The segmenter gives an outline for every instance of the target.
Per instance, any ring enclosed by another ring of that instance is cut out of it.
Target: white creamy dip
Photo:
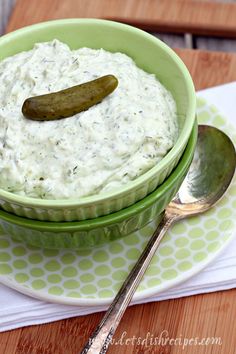
[[[152,74],[147,73],[137,67],[132,59],[124,54],[86,48],[71,51],[67,45],[55,40],[51,42],[36,44],[32,50],[15,55],[0,62],[0,187],[4,189],[18,194],[48,199],[74,198],[102,193],[124,185],[144,173],[158,163],[172,147],[177,138],[178,132],[176,106],[171,95]],[[86,82],[107,74],[115,75],[119,82],[117,89],[100,103],[72,117],[53,121],[32,121],[25,118],[21,112],[24,100],[29,97],[53,92]]]

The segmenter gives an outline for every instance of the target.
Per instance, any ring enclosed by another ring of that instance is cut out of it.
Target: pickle
[[[118,84],[118,81],[116,77],[112,75],[107,75],[97,79],[60,91],[53,93],[27,98],[22,107],[22,112],[25,117],[32,120],[44,121],[55,120],[69,117],[86,110],[100,102],[107,96],[115,90]]]

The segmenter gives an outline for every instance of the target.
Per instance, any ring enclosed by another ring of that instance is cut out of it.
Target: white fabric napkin
[[[55,304],[49,303],[34,299],[19,293],[0,284],[0,301],[1,305],[0,312],[0,332],[9,330],[20,327],[51,322],[62,319],[77,316],[93,313],[105,310],[108,306],[79,307]],[[156,296],[133,302],[131,304],[137,304],[188,296],[196,294],[205,293],[229,289],[236,287],[236,236],[215,261],[197,275],[193,277],[189,280]],[[236,124],[235,118],[236,106],[235,94],[236,90],[236,82],[228,84],[201,91],[197,94],[201,97],[205,98],[210,104],[214,104],[224,116],[225,116],[234,124]]]

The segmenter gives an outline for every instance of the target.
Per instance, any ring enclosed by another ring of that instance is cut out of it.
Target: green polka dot
[[[178,247],[182,247],[186,246],[189,242],[188,238],[184,237],[180,237],[175,241],[175,245]]]
[[[79,288],[79,282],[76,280],[68,280],[63,283],[63,284],[66,289],[75,289]]]
[[[69,267],[64,268],[62,271],[63,276],[68,277],[74,277],[78,275],[78,272],[76,268],[74,267],[69,266]]]
[[[17,260],[13,262],[13,266],[17,269],[22,269],[27,268],[27,262],[23,260]]]
[[[95,286],[91,284],[89,285],[84,286],[81,288],[81,292],[87,295],[93,294],[97,292],[97,290]]]
[[[145,273],[146,275],[151,276],[159,275],[161,271],[159,267],[151,265],[150,267],[149,265],[149,267]]]
[[[219,115],[218,115],[214,117],[214,125],[219,126],[221,126],[225,124],[225,121],[223,117]]]
[[[27,244],[27,249],[32,251],[36,251],[40,250],[40,248],[29,244]]]
[[[164,268],[168,268],[173,266],[175,264],[175,260],[173,258],[170,258],[166,259],[161,262],[161,266]]]
[[[203,112],[199,112],[197,116],[198,120],[198,122],[202,124],[205,123],[209,122],[210,114],[206,111],[201,111]]]
[[[61,267],[61,265],[56,260],[52,260],[50,261],[45,264],[45,268],[49,271],[53,271],[51,272],[58,271]]]
[[[143,245],[146,245],[152,235],[154,231],[150,232],[140,231],[139,229],[139,235],[141,236],[141,240]],[[140,242],[139,240],[138,243]]]
[[[205,244],[206,243],[202,240],[197,240],[193,242],[192,242],[190,246],[191,249],[194,250],[198,250],[204,248]]]
[[[141,292],[147,289],[147,288],[142,282],[138,287],[136,291],[137,292]]]
[[[26,254],[26,252],[25,248],[24,248],[20,246],[16,247],[15,246],[12,250],[13,254],[16,256],[22,256]]]
[[[180,222],[176,224],[173,227],[172,232],[175,234],[185,234],[187,230],[187,229],[186,225],[182,222]]]
[[[6,262],[10,261],[11,257],[10,254],[9,254],[5,252],[0,252],[0,262]]]
[[[126,260],[120,257],[117,257],[113,259],[111,263],[112,265],[112,267],[116,268],[120,268],[125,266],[126,262]]]
[[[203,261],[208,256],[207,253],[203,252],[199,252],[195,254],[193,258],[195,260],[193,261],[199,262]]]
[[[214,114],[219,111],[217,109],[215,106],[211,106],[207,108],[211,109],[210,110],[210,112],[214,113]]]
[[[95,278],[93,274],[86,273],[86,274],[81,275],[80,278],[81,282],[85,283],[94,282],[95,280]]]
[[[168,270],[162,273],[162,275],[161,275],[163,279],[168,280],[170,280],[176,277],[177,277],[178,274],[176,270],[172,269],[173,270]]]
[[[153,234],[153,233],[155,230],[156,229],[152,226],[149,225],[145,227],[138,231],[140,232],[142,236],[147,237],[148,237]]]
[[[42,280],[38,279],[39,280],[34,280],[31,284],[31,286],[34,288],[32,289],[39,290],[40,290],[46,287],[46,282]]]
[[[33,268],[30,270],[30,274],[35,277],[42,277],[44,274],[44,270],[40,268]]]
[[[4,275],[6,274],[10,274],[12,271],[12,269],[9,265],[5,264],[1,264],[0,267],[0,274]]]
[[[80,298],[81,296],[82,295],[78,292],[74,291],[70,292],[66,295],[69,297],[76,298]]]
[[[140,251],[136,249],[130,249],[130,250],[126,252],[126,257],[130,260],[138,260],[138,259],[140,255]]]
[[[11,235],[11,240],[14,241],[15,244],[20,244],[21,242],[19,240],[19,236],[17,235]],[[10,231],[11,233],[11,230]]]
[[[217,220],[213,219],[214,218],[211,218],[207,219],[204,223],[205,228],[210,229],[214,229],[217,225]]]
[[[205,106],[206,104],[206,100],[202,98],[199,98],[198,96],[197,101],[197,107],[198,109]]]
[[[76,250],[76,254],[79,256],[86,257],[91,256],[92,251],[88,249],[83,249],[85,250]]]
[[[114,296],[114,295],[113,291],[105,289],[100,291],[99,292],[98,294],[100,298],[110,298]]]
[[[166,234],[162,240],[161,243],[164,244],[170,241],[171,239],[172,241],[172,236],[173,238],[172,234],[168,233],[166,233]]]
[[[96,252],[93,254],[93,259],[97,262],[106,262],[109,258],[109,256],[107,252],[105,251],[101,250]]]
[[[226,242],[230,237],[231,239],[231,234],[226,234],[226,232],[223,236],[222,234],[220,238],[222,240],[220,241]]]
[[[29,280],[29,276],[27,274],[23,273],[19,273],[15,275],[15,280],[19,283],[23,283]]]
[[[193,228],[193,229],[189,231],[189,236],[192,238],[198,238],[202,237],[202,236],[204,232],[201,228],[197,227]]]
[[[206,239],[210,241],[217,239],[219,237],[219,233],[216,231],[210,231],[212,232],[208,232],[206,236]]]
[[[199,217],[197,216],[192,217],[188,218],[188,224],[190,224],[190,226],[194,226],[199,224]]]
[[[0,246],[1,250],[3,248],[8,248],[10,245],[9,241],[5,239],[0,239]]]
[[[84,259],[80,261],[78,265],[81,270],[86,270],[91,269],[93,265],[91,261],[87,259]]]
[[[33,253],[35,254],[31,254],[28,258],[28,261],[32,264],[37,264],[42,262],[43,260],[43,259],[42,255],[38,253]]]
[[[139,239],[137,235],[136,234],[132,234],[128,236],[123,239],[123,240],[126,245],[131,245],[129,246],[136,245],[139,243]]]
[[[109,252],[113,254],[118,254],[123,251],[124,248],[123,245],[117,242],[112,242],[109,247]]]
[[[43,253],[46,257],[54,257],[58,255],[59,253],[59,251],[54,249],[45,249],[44,248]]]
[[[160,262],[160,258],[158,254],[155,254],[152,259],[151,261],[151,265],[154,264],[156,264]]]
[[[134,263],[130,263],[130,265],[129,263],[126,269],[129,273],[133,268],[134,266]],[[120,269],[120,271],[121,271],[121,270]]]
[[[118,282],[114,284],[113,284],[112,288],[115,293],[116,294],[117,294],[121,287],[123,283],[124,282]]]
[[[96,275],[101,276],[109,275],[111,272],[110,268],[108,267],[110,266],[104,265],[99,265],[101,266],[97,266],[94,271]]]
[[[147,240],[143,240],[142,244],[142,248],[143,250],[146,246],[150,238],[145,239]]]
[[[207,248],[208,251],[210,252],[214,252],[218,249],[220,248],[220,243],[218,242],[214,242],[210,244]]]
[[[230,192],[231,190],[232,195],[236,196],[236,185],[232,187],[231,186]]]
[[[165,247],[160,247],[159,252],[162,256],[167,256],[173,254],[173,248],[169,246],[163,246]]]
[[[219,224],[219,228],[221,231],[225,231],[229,229],[233,228],[233,221],[231,220],[226,220],[223,222],[221,222],[220,226]]]
[[[76,259],[75,255],[74,255],[71,253],[66,253],[68,254],[64,254],[61,258],[62,263],[66,264],[70,264],[74,262]]]
[[[193,264],[187,261],[183,261],[185,262],[181,262],[178,266],[178,269],[182,271],[186,271],[192,268]]]
[[[175,257],[178,259],[183,259],[189,257],[191,253],[190,252],[188,249],[180,249],[182,250],[178,250],[175,254]]]
[[[224,208],[220,210],[217,215],[219,217],[217,218],[223,219],[230,218],[232,216],[232,212],[231,210],[227,208]]]
[[[149,279],[147,283],[148,287],[152,287],[150,288],[160,285],[162,281],[160,280],[162,279],[156,278],[153,278]]]
[[[48,293],[52,295],[61,295],[63,294],[63,290],[62,288],[57,286],[52,286],[54,287],[51,287],[48,289]]]
[[[226,203],[227,204],[229,201],[229,199],[226,194],[225,194],[222,199],[218,202],[218,207],[221,208],[219,207],[224,207]],[[213,214],[212,209],[207,213],[210,213],[210,211],[213,216]]]
[[[103,278],[99,280],[97,284],[98,284],[98,287],[102,288],[106,288],[111,286],[112,284],[112,283],[111,279],[107,278]]]
[[[56,274],[52,274],[48,276],[47,279],[49,283],[56,284],[61,282],[62,281],[62,277],[60,275]]]
[[[112,275],[112,279],[114,279],[115,281],[119,281],[126,280],[124,279],[128,276],[128,272],[123,270],[118,270],[120,271],[115,271]]]

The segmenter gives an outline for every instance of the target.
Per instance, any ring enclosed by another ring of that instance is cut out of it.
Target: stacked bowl
[[[0,40],[0,60],[17,53],[31,49],[36,42],[43,42],[52,40],[56,38],[67,44],[74,50],[80,47],[103,48],[111,52],[122,52],[133,58],[137,66],[148,72],[155,74],[159,80],[172,94],[175,100],[177,107],[179,130],[178,138],[174,146],[159,163],[141,176],[121,187],[110,192],[82,198],[63,200],[53,200],[39,199],[22,196],[0,189],[0,222],[4,231],[18,239],[37,246],[48,248],[83,248],[92,247],[124,236],[141,228],[154,219],[160,220],[162,212],[178,190],[188,170],[193,156],[197,138],[197,124],[195,118],[195,93],[192,81],[187,69],[180,59],[170,48],[153,36],[130,26],[110,21],[91,19],[70,19],[46,22],[24,28],[4,36]]]

